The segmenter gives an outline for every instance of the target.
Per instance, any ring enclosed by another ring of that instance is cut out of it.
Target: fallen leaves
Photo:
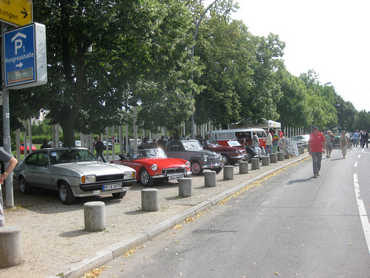
[[[126,257],[128,257],[134,254],[135,254],[137,247],[136,247],[134,248],[133,248],[127,251],[124,255]]]
[[[99,277],[101,273],[104,269],[104,266],[99,268],[94,268],[94,269],[84,274],[81,278],[95,278]]]

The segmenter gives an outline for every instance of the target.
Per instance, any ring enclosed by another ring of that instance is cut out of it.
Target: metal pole
[[[5,75],[4,70],[2,75],[3,79],[2,93],[3,97],[3,142],[5,151],[11,153],[11,145],[10,126],[10,122],[9,99],[9,90],[5,86]],[[14,207],[14,203],[13,182],[13,175],[9,175],[5,182],[5,206],[10,208]],[[7,25],[4,23],[1,24],[2,30],[2,34],[7,31]],[[4,64],[4,49],[2,49],[2,55],[1,53],[2,60],[2,64]]]

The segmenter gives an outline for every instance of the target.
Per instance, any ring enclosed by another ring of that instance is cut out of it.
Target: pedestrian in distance
[[[328,130],[326,135],[325,138],[326,146],[325,144],[326,153],[326,157],[329,158],[331,157],[331,154],[333,149],[335,138],[334,133],[333,135],[332,131]]]
[[[345,159],[347,151],[347,149],[349,144],[349,140],[347,136],[346,135],[345,131],[342,131],[340,139],[340,147],[342,152],[343,158],[344,159]]]
[[[12,172],[16,166],[17,164],[17,160],[9,153],[5,151],[3,147],[0,147],[0,161],[4,166],[4,163],[8,163],[8,165],[6,169],[1,173],[0,178],[0,227],[4,226],[5,224],[5,220],[3,207],[2,190],[2,186],[7,178]],[[2,169],[4,169],[3,166]]]
[[[99,160],[97,159],[101,158],[103,162],[107,162],[106,161],[103,155],[103,152],[105,148],[105,146],[101,140],[100,137],[97,137],[94,146],[96,153],[96,159]]]
[[[368,145],[369,135],[368,131],[365,131],[365,137],[364,135],[366,148],[368,148]]]
[[[266,139],[266,152],[267,154],[271,154],[272,152],[272,136],[271,131],[272,130],[268,131]]]
[[[51,148],[51,146],[45,138],[43,141],[43,143],[40,148],[42,149],[47,148]]]
[[[273,153],[277,153],[278,151],[278,147],[280,138],[278,134],[277,133],[277,132],[272,131],[272,151]]]
[[[252,143],[253,147],[257,148],[258,147],[260,146],[259,138],[257,134],[258,133],[253,133],[252,139]]]
[[[310,154],[312,157],[314,178],[317,178],[320,174],[321,166],[322,154],[324,150],[325,141],[325,137],[324,136],[319,130],[316,126],[315,128],[314,126],[313,131],[310,135],[309,144],[309,150]]]

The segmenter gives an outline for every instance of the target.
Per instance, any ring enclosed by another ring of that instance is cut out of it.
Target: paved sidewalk
[[[16,226],[21,228],[22,244],[25,262],[21,265],[0,270],[0,278],[28,278],[65,277],[75,277],[83,265],[95,262],[104,261],[107,257],[105,251],[112,253],[127,249],[119,247],[127,247],[127,242],[135,243],[135,239],[141,240],[150,238],[160,231],[169,227],[175,219],[194,208],[199,209],[215,203],[215,196],[225,197],[237,189],[254,180],[286,166],[306,158],[308,153],[267,166],[263,166],[258,170],[251,171],[247,174],[240,175],[237,167],[235,167],[234,181],[223,181],[223,173],[217,174],[217,187],[211,188],[204,188],[204,176],[193,177],[192,197],[186,198],[179,198],[177,184],[167,184],[155,186],[159,189],[160,211],[156,212],[141,212],[141,192],[142,186],[138,185],[133,186],[124,198],[120,201],[109,199],[102,199],[106,204],[106,231],[94,233],[88,233],[84,231],[83,203],[87,201],[98,200],[89,198],[70,206],[61,205],[56,194],[41,191],[37,191],[31,195],[23,195],[17,192],[15,198],[16,208],[5,210],[6,224],[10,226]]]

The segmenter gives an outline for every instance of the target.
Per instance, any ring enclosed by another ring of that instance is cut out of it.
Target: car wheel
[[[126,195],[126,191],[122,192],[116,193],[112,193],[113,199],[121,199]]]
[[[140,173],[140,183],[145,186],[151,186],[153,184],[153,180],[149,173],[148,173],[146,169],[142,169]]]
[[[71,191],[70,187],[67,183],[63,182],[59,185],[58,189],[58,193],[60,201],[64,204],[68,204],[66,205],[72,204],[75,200],[75,198],[72,191]]]
[[[227,156],[226,155],[222,155],[222,158],[221,158],[224,165],[225,165],[229,164],[229,160]]]
[[[20,192],[24,193],[22,194],[27,194],[31,193],[31,188],[27,182],[26,181],[24,177],[20,177],[19,184],[19,188]]]
[[[192,174],[196,175],[200,175],[202,173],[202,169],[200,163],[198,162],[192,162],[191,164],[191,168]]]

